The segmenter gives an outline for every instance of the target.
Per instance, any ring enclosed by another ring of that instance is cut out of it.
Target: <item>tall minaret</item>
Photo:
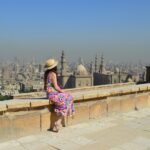
[[[5,70],[3,66],[2,69],[1,73],[2,71],[1,76],[1,80],[2,88],[4,88],[4,74]]]
[[[61,74],[64,68],[64,51],[62,51],[61,60]]]
[[[104,58],[102,53],[101,59],[101,63],[99,69],[99,73],[103,73],[104,65]]]
[[[61,74],[62,76],[65,72],[67,68],[66,67],[66,63],[64,51],[62,51],[61,60]]]
[[[90,73],[93,74],[93,62],[91,62],[90,65]]]
[[[93,62],[91,62],[90,67],[91,80],[91,82],[92,85],[90,86],[93,86],[94,83],[93,82]]]
[[[97,69],[98,64],[97,66],[97,54],[95,57],[95,74],[98,70]]]

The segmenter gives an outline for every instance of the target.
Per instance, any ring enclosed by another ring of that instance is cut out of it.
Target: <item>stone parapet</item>
[[[79,88],[65,89],[64,91],[73,93],[80,92],[88,91],[91,90],[89,91],[93,90],[92,91],[101,89],[105,89],[109,88],[107,89],[118,87],[123,87],[133,85],[135,85],[135,82],[128,82],[130,83],[125,83],[111,84],[103,85],[95,86],[91,86]],[[32,92],[30,93],[23,93],[14,95],[14,99],[31,98],[45,97],[45,92]]]
[[[137,85],[119,86],[107,88],[98,88],[80,91],[70,92],[74,97],[74,101],[75,105],[76,113],[74,117],[66,117],[64,121],[64,126],[75,124],[86,121],[90,119],[93,119],[101,117],[113,115],[113,114],[127,112],[133,110],[138,110],[150,106],[150,84],[143,84],[141,85]],[[1,114],[0,119],[0,142],[2,141],[11,139],[31,134],[40,132],[49,129],[57,118],[56,114],[53,111],[53,106],[48,99],[39,97],[40,98],[23,98],[0,102],[0,110]]]

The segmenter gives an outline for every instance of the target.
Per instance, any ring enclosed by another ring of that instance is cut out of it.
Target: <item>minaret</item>
[[[98,67],[97,62],[97,54],[95,57],[95,74],[97,71],[97,65]]]
[[[69,69],[69,68],[66,61],[64,51],[62,51],[61,60],[61,75],[66,75]]]
[[[65,61],[64,51],[62,51],[61,60],[61,76],[63,74]]]
[[[93,62],[91,62],[90,67],[90,72],[92,76],[93,74]]]
[[[93,62],[91,62],[90,67],[91,78],[91,82],[92,86],[91,84],[92,87],[94,83],[93,82]]]
[[[99,69],[99,73],[103,73],[104,65],[104,58],[102,53],[101,59],[101,63]]]
[[[2,88],[4,88],[4,74],[5,70],[3,66],[2,69],[2,74],[1,72],[2,76],[1,74],[1,80]]]

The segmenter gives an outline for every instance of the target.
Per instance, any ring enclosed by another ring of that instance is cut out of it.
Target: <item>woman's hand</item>
[[[59,91],[60,93],[64,93],[64,90],[60,89]]]

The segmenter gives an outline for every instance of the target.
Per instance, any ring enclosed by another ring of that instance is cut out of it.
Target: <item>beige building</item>
[[[65,88],[74,88],[81,87],[92,86],[93,84],[92,79],[92,75],[89,73],[88,72],[84,65],[80,63],[76,68],[75,71],[72,72],[70,71],[65,59],[64,52],[65,51],[62,51],[61,62],[60,75],[59,77],[61,85]]]
[[[77,69],[73,76],[75,87],[83,87],[92,86],[92,75],[88,73],[88,72],[84,65],[83,64],[79,64],[77,67]]]

